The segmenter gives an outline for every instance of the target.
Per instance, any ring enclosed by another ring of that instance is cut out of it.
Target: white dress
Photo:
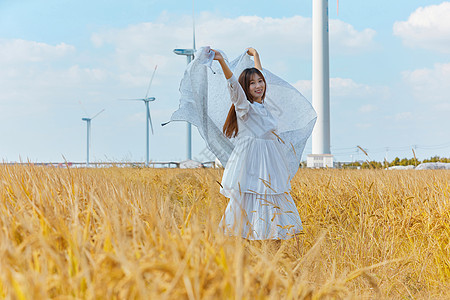
[[[235,143],[235,147],[226,165],[223,175],[220,192],[230,200],[219,227],[227,234],[254,240],[271,239],[287,239],[298,233],[303,229],[300,217],[294,202],[290,194],[290,179],[288,162],[281,147],[282,143],[277,133],[277,122],[270,112],[264,105],[257,102],[251,103],[247,100],[244,92],[234,75],[228,80],[228,87],[230,92],[231,100],[235,104],[238,126],[238,133]]]

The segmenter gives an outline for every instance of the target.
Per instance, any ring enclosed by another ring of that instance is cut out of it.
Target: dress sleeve
[[[232,103],[235,105],[236,115],[240,118],[245,121],[247,118],[247,114],[249,110],[250,104],[250,103],[247,99],[244,91],[239,83],[236,78],[234,74],[227,80],[228,84],[228,87]]]

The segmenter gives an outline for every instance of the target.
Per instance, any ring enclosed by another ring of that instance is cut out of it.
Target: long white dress
[[[226,165],[223,175],[220,192],[231,199],[219,226],[227,234],[254,240],[271,239],[287,239],[298,233],[303,229],[300,217],[294,202],[290,194],[290,185],[289,166],[281,146],[283,142],[277,133],[277,121],[262,103],[248,101],[242,88],[234,75],[228,81],[231,101],[235,104],[238,126],[238,134],[236,138],[235,147]]]

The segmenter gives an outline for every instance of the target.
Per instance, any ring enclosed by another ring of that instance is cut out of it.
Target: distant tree
[[[450,158],[448,158],[442,157],[442,158],[438,156],[434,156],[428,159],[426,159],[422,162],[426,163],[429,162],[437,162],[450,163]]]
[[[399,166],[400,164],[400,160],[397,156],[389,165],[390,166]]]
[[[381,169],[383,166],[381,162],[373,161],[365,161],[361,166],[361,168],[366,169]]]
[[[343,168],[354,168],[361,167],[361,163],[356,161],[356,162],[349,163],[345,164],[342,165]]]
[[[336,164],[336,168],[357,168],[359,167],[363,169],[380,169],[388,167],[397,166],[406,166],[411,165],[413,166],[418,165],[423,162],[423,163],[430,162],[439,162],[450,163],[450,158],[442,158],[438,156],[434,156],[427,159],[425,159],[421,162],[418,158],[417,161],[414,157],[410,158],[402,158],[396,157],[393,161],[389,162],[385,161],[381,162],[373,161],[368,161],[362,162],[358,161],[350,163],[342,164]],[[305,164],[305,162],[302,162],[302,168]]]
[[[389,163],[389,166],[404,166],[413,165],[413,166],[417,164],[417,165],[421,163],[420,160],[415,161],[417,160],[414,157],[409,159],[407,158],[405,158],[399,159],[397,156],[393,161]]]
[[[406,158],[402,158],[400,161],[400,166],[406,166],[407,164],[407,159]]]

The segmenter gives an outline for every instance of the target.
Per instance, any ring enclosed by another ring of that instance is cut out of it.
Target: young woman
[[[221,193],[230,199],[220,225],[226,234],[242,237],[253,240],[278,239],[287,239],[292,237],[303,229],[300,217],[295,204],[290,194],[290,185],[289,162],[282,147],[285,142],[279,137],[277,120],[266,106],[265,99],[267,86],[258,52],[250,47],[246,53],[254,58],[254,68],[248,68],[244,69],[237,80],[220,51],[211,49],[215,53],[214,60],[218,61],[226,78],[232,104],[223,127],[223,134],[230,139],[235,139],[234,148],[226,164],[221,184]]]

